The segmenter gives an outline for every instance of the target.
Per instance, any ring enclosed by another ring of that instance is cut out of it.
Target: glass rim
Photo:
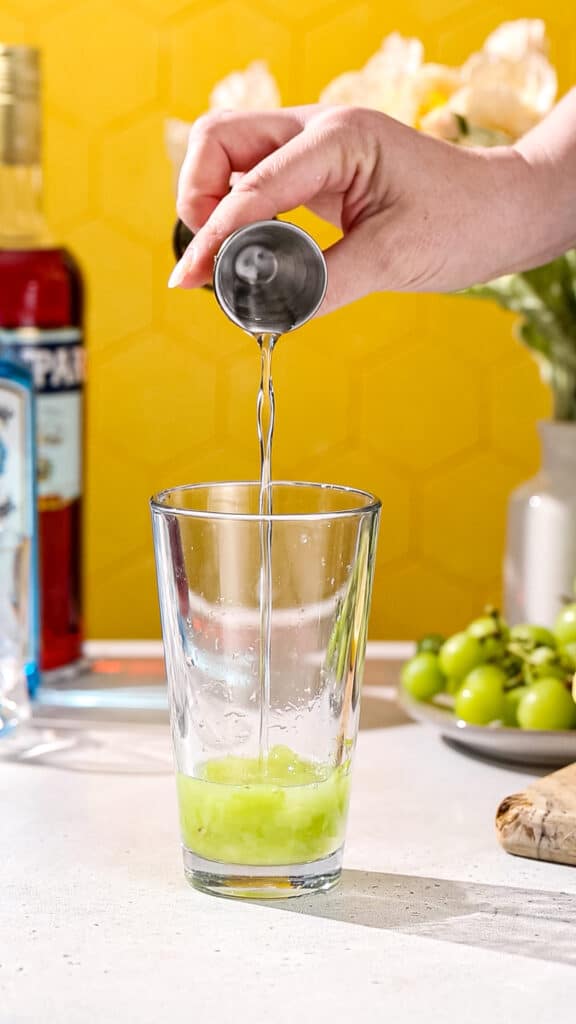
[[[219,481],[209,481],[166,488],[151,497],[149,502],[153,513],[162,514],[172,514],[185,517],[209,520],[262,522],[267,521],[280,522],[321,521],[350,518],[366,514],[374,514],[382,508],[382,501],[370,492],[350,486],[309,481],[275,480],[271,482],[271,487],[309,488],[359,496],[368,499],[366,505],[330,511],[291,513],[224,512],[192,509],[169,505],[165,503],[168,496],[181,491],[198,491],[203,489],[227,487],[234,485],[244,487],[261,487],[258,480],[224,480]]]

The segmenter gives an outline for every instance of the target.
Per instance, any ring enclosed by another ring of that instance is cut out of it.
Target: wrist
[[[531,266],[541,265],[559,256],[576,245],[576,194],[574,190],[574,183],[576,172],[576,88],[564,97],[545,120],[516,143],[513,149],[524,166],[525,190],[532,204],[533,226],[532,232],[534,252],[531,256]]]
[[[491,215],[485,229],[492,232],[494,265],[491,277],[496,277],[525,270],[546,262],[558,253],[552,253],[547,228],[550,191],[553,187],[549,168],[544,163],[535,165],[518,146],[506,146],[483,151],[488,167],[488,171],[492,184],[494,200],[491,206]]]

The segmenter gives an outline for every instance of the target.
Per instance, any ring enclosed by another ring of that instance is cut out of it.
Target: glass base
[[[339,883],[342,867],[342,848],[325,858],[310,863],[282,866],[270,866],[232,865],[204,859],[183,846],[184,871],[188,882],[196,889],[206,893],[228,898],[240,898],[260,900],[276,900],[329,891]]]

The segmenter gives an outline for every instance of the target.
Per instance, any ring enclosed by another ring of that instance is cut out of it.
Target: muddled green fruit
[[[551,730],[559,730],[570,729],[576,726],[576,705],[567,687],[559,679],[552,677],[546,677],[539,680],[527,688],[518,705],[517,714],[519,725],[524,729]]]
[[[509,638],[511,642],[518,642],[530,647],[545,646],[555,648],[556,644],[556,638],[550,630],[542,626],[527,624],[519,624],[511,628]]]
[[[504,725],[510,727],[518,727],[517,711],[519,703],[526,691],[526,686],[517,686],[505,692],[504,696],[505,700],[505,707],[503,721]]]
[[[460,632],[447,639],[440,651],[439,656],[440,669],[446,677],[462,680],[475,668],[483,663],[487,658],[480,641],[466,632]]]
[[[340,847],[343,841],[349,794],[348,764],[333,769],[306,761],[284,747],[272,748],[267,761],[230,756],[204,764],[201,778],[178,774],[177,781],[182,837],[186,847],[206,859],[241,865],[286,865],[314,861],[330,854]]]
[[[417,653],[423,653],[428,652],[438,654],[446,639],[441,635],[436,633],[429,633],[420,639],[417,644]]]
[[[487,725],[494,721],[503,720],[505,716],[506,706],[504,691],[504,685],[506,681],[506,675],[501,669],[494,665],[482,665],[469,672],[456,696],[454,709],[457,717],[470,724]]]
[[[444,689],[445,679],[440,669],[438,658],[434,653],[424,651],[416,655],[403,666],[401,677],[401,684],[408,694],[419,701],[427,701]]]
[[[559,613],[554,626],[554,633],[559,645],[564,646],[567,644],[576,642],[576,603],[572,603],[564,607]]]

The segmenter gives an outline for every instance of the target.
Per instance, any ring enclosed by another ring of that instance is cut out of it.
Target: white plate
[[[416,701],[399,688],[398,699],[403,709],[415,720],[435,728],[452,744],[474,753],[497,761],[541,767],[560,767],[576,761],[576,730],[564,731],[527,730],[498,726],[482,726],[470,725],[456,718],[449,709],[433,704]]]

